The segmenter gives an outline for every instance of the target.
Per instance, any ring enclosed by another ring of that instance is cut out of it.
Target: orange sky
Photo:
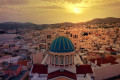
[[[0,0],[0,22],[6,22],[10,21],[11,22],[31,22],[39,24],[55,23],[68,22],[82,22],[90,20],[96,18],[114,17],[120,17],[120,0]]]

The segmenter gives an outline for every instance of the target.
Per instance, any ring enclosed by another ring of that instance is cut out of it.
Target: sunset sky
[[[40,24],[56,23],[67,22],[74,22],[74,23],[78,22],[82,22],[90,20],[96,18],[114,17],[120,17],[120,0],[0,0],[0,23],[3,22],[30,22]]]

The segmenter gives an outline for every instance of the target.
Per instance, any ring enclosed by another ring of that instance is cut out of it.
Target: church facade
[[[64,36],[60,36],[58,37],[52,41],[51,45],[50,46],[50,50],[49,50],[41,63],[42,64],[33,64],[33,66],[30,72],[30,76],[31,80],[93,80],[93,71],[90,65],[84,64],[79,61],[81,59],[78,59],[79,55],[74,52],[75,50],[75,48],[71,40],[68,38]]]

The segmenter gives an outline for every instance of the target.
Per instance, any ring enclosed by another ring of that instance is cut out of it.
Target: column
[[[68,54],[68,67],[69,67],[69,63],[70,59],[69,58],[70,58]]]
[[[54,56],[54,67],[55,65],[55,54]]]
[[[74,55],[72,55],[72,66],[74,63]]]
[[[50,53],[50,65],[52,65],[52,58]]]

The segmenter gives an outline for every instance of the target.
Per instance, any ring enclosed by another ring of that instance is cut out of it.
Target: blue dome
[[[53,40],[50,46],[50,50],[51,52],[64,53],[70,52],[74,51],[74,46],[70,39],[66,37],[62,36],[59,37]]]

